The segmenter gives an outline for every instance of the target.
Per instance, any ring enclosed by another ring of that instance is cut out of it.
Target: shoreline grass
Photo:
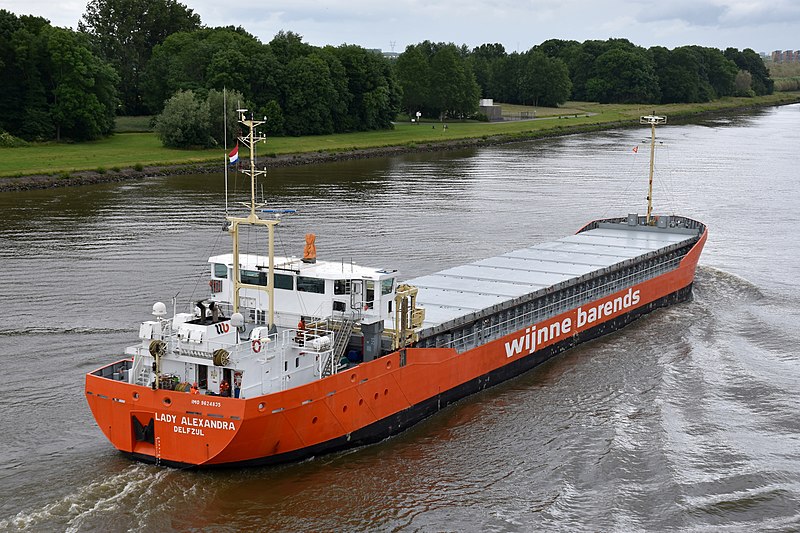
[[[537,120],[489,123],[481,122],[447,122],[446,130],[439,122],[397,123],[393,130],[386,130],[315,136],[270,138],[265,145],[259,145],[259,155],[296,155],[325,152],[347,152],[363,149],[416,146],[471,139],[501,137],[522,139],[636,124],[639,116],[654,112],[667,115],[673,121],[704,114],[800,102],[800,91],[752,98],[728,98],[700,104],[637,105],[633,104],[603,104],[584,102],[568,102],[563,108],[543,110],[537,107]],[[63,175],[75,172],[125,169],[140,169],[144,167],[219,163],[221,168],[225,154],[223,147],[203,150],[183,150],[164,148],[154,133],[145,132],[117,133],[103,140],[77,144],[37,143],[22,147],[0,148],[0,178],[46,175]],[[513,106],[510,112],[519,113],[522,106]]]

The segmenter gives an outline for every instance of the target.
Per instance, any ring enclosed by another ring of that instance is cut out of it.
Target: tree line
[[[39,17],[17,16],[5,10],[0,10],[0,129],[18,137],[30,140],[62,139],[87,140],[109,134],[113,128],[118,103],[117,92],[119,78],[115,68],[92,52],[92,45],[87,35],[70,30],[51,26],[47,20]]]
[[[161,135],[166,144],[208,146],[220,143],[227,119],[217,118],[223,87],[231,92],[234,106],[243,106],[266,118],[269,135],[307,135],[389,128],[400,110],[433,118],[476,118],[481,96],[501,102],[543,106],[558,106],[571,99],[612,103],[643,103],[702,102],[725,96],[768,95],[775,88],[763,61],[753,50],[719,49],[695,46],[642,48],[624,39],[580,42],[550,39],[524,52],[507,52],[501,44],[485,44],[474,48],[426,41],[408,46],[395,62],[355,45],[316,47],[306,43],[295,33],[282,31],[266,44],[240,27],[205,28],[197,14],[175,0],[90,0],[77,31],[52,27],[46,19],[0,12],[0,128],[24,139],[93,139],[112,133],[115,115],[157,114],[158,131],[191,122],[195,131],[168,139]]]
[[[772,94],[773,83],[760,56],[751,49],[739,50],[731,48],[725,50],[696,46],[685,46],[670,50],[664,47],[642,48],[624,39],[579,42],[552,39],[535,46],[525,53],[507,53],[501,44],[486,44],[476,48],[468,56],[483,94],[502,102],[551,106],[564,103],[567,99],[605,103],[683,103],[706,102],[720,97]]]

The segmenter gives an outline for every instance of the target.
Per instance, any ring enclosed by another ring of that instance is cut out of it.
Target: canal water
[[[375,445],[279,467],[211,472],[181,471],[133,463],[115,451],[95,425],[83,396],[83,374],[118,357],[156,301],[187,301],[207,294],[207,256],[229,251],[230,239],[222,230],[225,197],[222,175],[160,177],[105,185],[0,194],[0,291],[4,310],[0,330],[0,530],[51,531],[128,531],[133,530],[252,531],[800,531],[800,287],[800,178],[797,149],[800,144],[800,106],[793,105],[659,129],[655,212],[683,214],[705,222],[711,233],[699,267],[692,301],[650,314],[624,330],[573,349],[525,375],[457,403],[402,434]],[[282,218],[278,254],[301,255],[304,233],[315,232],[320,258],[397,269],[405,279],[573,233],[590,219],[645,210],[648,151],[642,142],[650,130],[639,128],[466,150],[271,170],[262,191],[269,206],[299,210]],[[232,209],[246,192],[241,174],[230,179]],[[253,234],[249,245],[264,244]]]

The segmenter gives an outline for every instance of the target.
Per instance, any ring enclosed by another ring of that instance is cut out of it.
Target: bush
[[[27,142],[19,138],[14,136],[7,132],[4,131],[0,133],[0,147],[6,147],[11,148],[16,147],[27,146]]]
[[[178,92],[166,102],[163,112],[156,118],[155,129],[164,146],[173,148],[208,147],[214,146],[215,142],[210,134],[211,123],[209,119],[208,102],[198,99],[192,90]]]
[[[141,163],[136,163],[133,168],[134,170],[138,172],[142,172],[144,167],[143,166]]]
[[[775,79],[775,83],[774,87],[775,91],[784,92],[792,91],[796,91],[800,90],[800,77],[794,77],[792,78],[779,78]]]
[[[227,127],[228,141],[233,140],[238,129],[236,112],[234,102],[238,101],[244,103],[242,95],[235,91],[228,91],[227,121],[223,116],[223,93],[212,89],[205,97],[192,91],[180,91],[167,101],[161,114],[155,117],[154,129],[165,147],[177,148],[207,148],[222,145]]]

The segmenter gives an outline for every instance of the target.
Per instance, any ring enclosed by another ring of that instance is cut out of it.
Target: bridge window
[[[253,285],[267,286],[267,274],[264,272],[255,271],[251,270],[240,270],[240,279],[242,283]]]
[[[365,304],[367,308],[372,309],[374,308],[375,292],[375,282],[371,280],[367,280],[365,283],[366,291],[366,295]]]
[[[391,294],[393,287],[394,278],[389,278],[391,279],[386,279],[381,281],[381,294],[384,295]]]
[[[343,295],[350,294],[350,280],[334,280],[334,295]]]
[[[294,290],[294,276],[285,274],[274,274],[274,282],[275,288],[279,289],[290,290]]]
[[[219,278],[227,278],[228,269],[226,264],[219,264],[215,263],[213,266],[214,273],[214,277]]]
[[[325,290],[325,280],[316,278],[300,276],[297,279],[297,290],[301,292],[306,292],[324,294]]]

